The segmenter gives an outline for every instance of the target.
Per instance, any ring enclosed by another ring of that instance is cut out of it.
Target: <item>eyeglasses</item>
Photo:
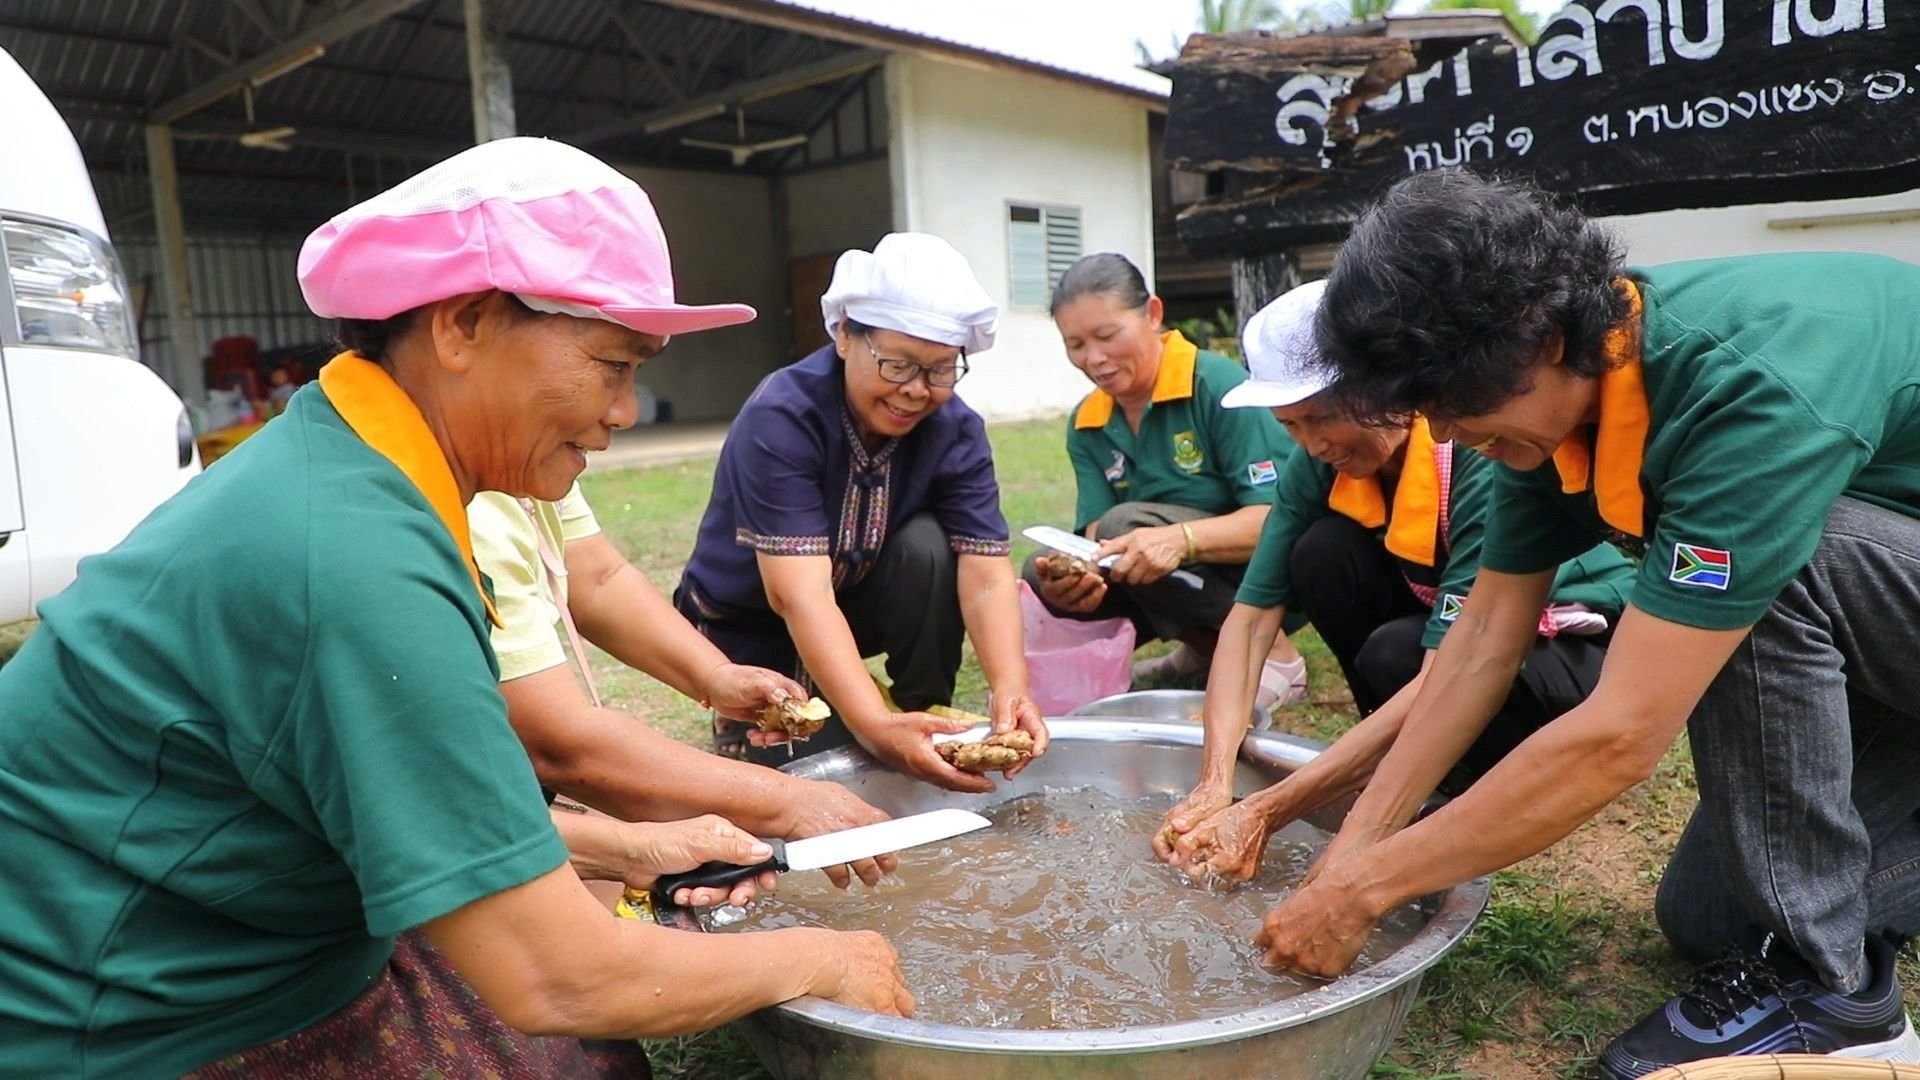
[[[964,353],[953,362],[927,366],[910,360],[882,356],[874,348],[869,338],[863,336],[863,341],[877,365],[881,377],[890,383],[904,385],[924,376],[929,387],[947,389],[954,387],[969,370]]]

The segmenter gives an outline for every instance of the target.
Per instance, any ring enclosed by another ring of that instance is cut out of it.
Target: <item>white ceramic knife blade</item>
[[[853,862],[946,839],[989,826],[992,822],[983,816],[966,810],[946,808],[785,843],[785,868],[796,871],[816,869]]]
[[[1100,544],[1088,538],[1053,526],[1039,525],[1024,529],[1021,535],[1043,546],[1086,561],[1102,570],[1110,569],[1119,556],[1111,555],[1096,560]],[[1169,576],[1192,588],[1199,589],[1204,584],[1198,576],[1184,570],[1173,570]]]

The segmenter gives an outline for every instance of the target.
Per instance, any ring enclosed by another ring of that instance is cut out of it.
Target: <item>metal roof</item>
[[[335,211],[472,142],[471,98],[462,0],[8,0],[0,9],[0,44],[35,79],[74,128],[114,232],[150,230],[142,126],[172,114],[182,204],[190,231],[305,232]],[[880,94],[872,74],[887,51],[915,51],[976,64],[994,64],[1160,104],[1165,93],[964,43],[767,0],[541,0],[499,3],[519,132],[568,139],[618,163],[735,171],[727,153],[682,142],[751,142],[815,135],[810,144],[750,156],[739,168],[766,174],[805,165],[825,146],[816,135],[861,94]],[[282,149],[242,144],[239,135],[292,127]],[[325,38],[324,52],[302,63],[289,50]],[[877,152],[883,132],[864,132],[853,153]],[[275,75],[275,56],[294,66]]]

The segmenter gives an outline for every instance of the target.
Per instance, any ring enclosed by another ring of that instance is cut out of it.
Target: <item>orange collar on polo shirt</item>
[[[1593,491],[1600,516],[1608,525],[1632,537],[1645,535],[1644,500],[1640,475],[1650,423],[1638,329],[1644,309],[1639,289],[1632,280],[1620,279],[1629,300],[1629,319],[1609,330],[1602,345],[1607,367],[1600,377],[1600,414],[1590,441],[1584,426],[1568,436],[1552,455],[1566,495]]]
[[[1428,567],[1435,566],[1440,514],[1441,488],[1434,442],[1426,418],[1416,415],[1410,424],[1400,477],[1396,483],[1392,516],[1388,517],[1382,486],[1377,476],[1356,479],[1337,473],[1328,500],[1328,507],[1368,528],[1387,526],[1386,549],[1395,556]]]
[[[484,586],[473,552],[467,512],[447,459],[416,404],[381,366],[352,352],[343,352],[321,367],[319,382],[328,400],[358,437],[394,464],[425,497],[452,536],[467,565],[492,625],[504,626]]]
[[[1177,330],[1169,330],[1161,335],[1162,345],[1160,363],[1151,400],[1155,404],[1193,397],[1198,349]],[[1080,405],[1075,416],[1075,429],[1103,428],[1111,418],[1115,400],[1106,391],[1095,389]]]

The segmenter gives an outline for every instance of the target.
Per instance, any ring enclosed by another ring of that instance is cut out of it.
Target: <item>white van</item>
[[[0,201],[0,625],[32,617],[39,604],[74,580],[77,560],[116,545],[144,517],[200,470],[192,432],[180,398],[138,358],[138,343],[126,280],[112,246],[78,145],[59,113],[13,58],[0,49]]]

